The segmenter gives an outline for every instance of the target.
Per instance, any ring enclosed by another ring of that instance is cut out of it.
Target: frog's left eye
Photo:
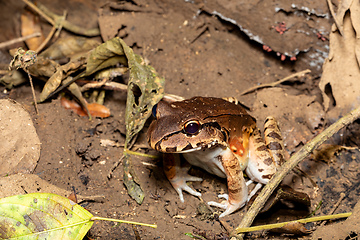
[[[155,105],[154,105],[152,109],[152,113],[153,117],[157,118],[156,117],[157,109],[158,104],[157,104]]]
[[[192,120],[190,121],[186,123],[185,122],[184,129],[187,134],[189,134],[193,135],[198,133],[200,129],[200,124],[199,122],[195,120]]]

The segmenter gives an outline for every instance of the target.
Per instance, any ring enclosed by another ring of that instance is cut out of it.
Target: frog
[[[225,99],[213,97],[198,97],[172,102],[160,101],[153,110],[155,119],[149,126],[147,136],[148,142],[151,148],[163,153],[163,164],[165,175],[178,194],[181,202],[184,202],[183,191],[200,198],[201,193],[188,186],[187,181],[202,181],[202,178],[190,175],[188,172],[191,165],[199,167],[210,173],[227,180],[228,193],[217,196],[224,199],[222,202],[211,201],[207,204],[226,210],[218,217],[224,217],[242,208],[261,187],[266,184],[281,166],[284,161],[284,146],[279,127],[274,117],[267,117],[264,124],[264,139],[256,123],[256,119],[249,114],[234,98]],[[249,194],[248,186],[252,183],[256,185]],[[249,179],[245,181],[244,171]],[[182,158],[186,160],[185,165]]]

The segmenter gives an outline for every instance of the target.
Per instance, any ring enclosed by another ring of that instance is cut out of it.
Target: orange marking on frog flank
[[[244,155],[245,151],[245,149],[243,145],[242,140],[241,142],[238,138],[234,137],[236,138],[231,138],[229,141],[230,148],[233,153],[236,154],[241,157]]]

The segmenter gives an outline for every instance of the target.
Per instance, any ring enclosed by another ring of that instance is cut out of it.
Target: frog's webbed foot
[[[177,174],[173,179],[169,179],[172,185],[178,194],[181,202],[184,202],[184,199],[182,191],[185,191],[194,196],[198,197],[202,196],[200,195],[202,194],[194,190],[185,183],[188,181],[202,181],[202,178],[192,176],[186,173],[177,173]]]
[[[226,210],[218,217],[223,217],[232,213],[241,208],[245,205],[247,201],[246,201],[247,199],[240,201],[231,201],[231,203],[228,199],[228,195],[227,194],[224,194],[217,196],[220,197],[227,199],[221,202],[222,203],[214,202],[215,201],[208,202],[208,205],[213,206],[224,209]]]
[[[189,175],[188,172],[190,165],[185,162],[185,164],[181,164],[180,155],[178,154],[164,154],[163,162],[164,164],[164,169],[165,173],[171,184],[179,195],[181,202],[184,202],[184,199],[182,191],[185,191],[197,197],[201,197],[201,193],[198,192],[194,190],[185,183],[188,181],[202,181],[202,178],[197,177]]]

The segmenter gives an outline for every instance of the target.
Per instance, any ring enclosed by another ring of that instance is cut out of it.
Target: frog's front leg
[[[247,201],[248,196],[248,192],[244,177],[243,176],[243,172],[241,168],[238,160],[229,148],[227,148],[222,156],[219,156],[219,160],[220,160],[224,168],[227,179],[228,191],[228,199],[221,203],[213,202],[208,202],[209,205],[214,206],[225,209],[225,211],[218,217],[223,217],[230,214],[244,206]]]
[[[189,166],[183,165],[181,165],[181,163],[180,154],[164,154],[163,157],[164,172],[171,184],[178,194],[181,202],[184,202],[184,198],[182,192],[183,190],[195,196],[200,197],[201,193],[198,192],[189,187],[186,183],[188,181],[202,181],[202,179],[197,177],[192,176],[188,174],[188,171],[190,167],[188,163],[185,161],[183,162]]]

